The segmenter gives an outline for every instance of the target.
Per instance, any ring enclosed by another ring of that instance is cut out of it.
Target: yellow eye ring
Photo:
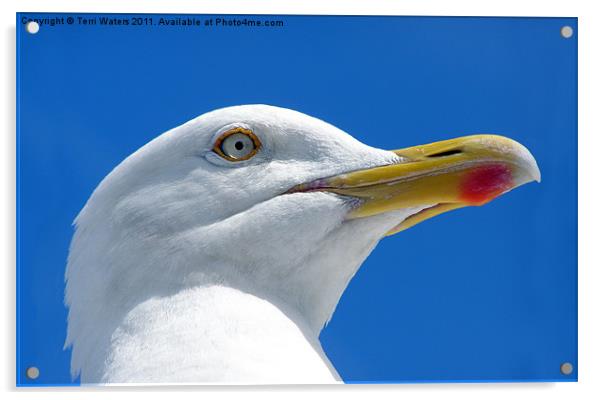
[[[237,127],[228,130],[218,137],[213,146],[213,151],[221,157],[229,161],[236,162],[247,160],[257,154],[261,147],[261,143],[258,137],[249,129],[241,127]]]

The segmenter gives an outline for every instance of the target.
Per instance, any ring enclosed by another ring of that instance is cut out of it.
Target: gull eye
[[[217,139],[214,145],[213,151],[228,161],[242,161],[247,160],[254,156],[259,150],[261,143],[255,134],[250,130],[245,128],[237,127],[227,131]]]

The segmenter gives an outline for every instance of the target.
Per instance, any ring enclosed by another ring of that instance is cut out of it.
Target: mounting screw
[[[560,32],[562,37],[566,38],[567,39],[572,37],[573,35],[573,31],[572,27],[567,25],[562,27]]]
[[[38,378],[40,374],[40,372],[38,368],[34,366],[30,366],[32,367],[27,368],[26,373],[27,378],[34,380]]]
[[[573,370],[573,366],[570,362],[566,362],[561,365],[560,370],[563,375],[568,375],[572,374]]]
[[[31,34],[35,34],[39,31],[40,27],[40,25],[35,21],[29,21],[26,25],[25,27],[27,32]]]

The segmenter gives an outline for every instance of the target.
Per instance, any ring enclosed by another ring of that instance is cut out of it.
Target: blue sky
[[[157,135],[211,109],[238,104],[263,103],[295,109],[331,122],[371,146],[393,149],[474,133],[497,133],[524,143],[536,157],[542,172],[542,183],[524,186],[483,207],[462,209],[432,219],[400,234],[384,239],[352,280],[332,320],[320,336],[324,349],[343,378],[349,382],[548,380],[575,380],[577,375],[563,376],[559,368],[564,361],[577,365],[577,62],[577,19],[568,18],[315,17],[261,17],[285,22],[282,28],[84,26],[70,25],[43,26],[37,35],[26,34],[18,16],[18,280],[18,319],[17,380],[27,386],[23,371],[32,364],[42,372],[35,384],[69,384],[69,352],[63,350],[67,315],[63,303],[63,275],[72,230],[71,223],[97,184],[120,161]],[[572,25],[576,36],[567,40],[559,34],[562,26]],[[29,17],[49,17],[43,14],[24,14]]]

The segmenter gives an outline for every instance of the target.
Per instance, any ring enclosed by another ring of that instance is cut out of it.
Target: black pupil
[[[237,141],[235,144],[235,148],[240,151],[241,150],[244,148],[244,145],[242,141]]]

